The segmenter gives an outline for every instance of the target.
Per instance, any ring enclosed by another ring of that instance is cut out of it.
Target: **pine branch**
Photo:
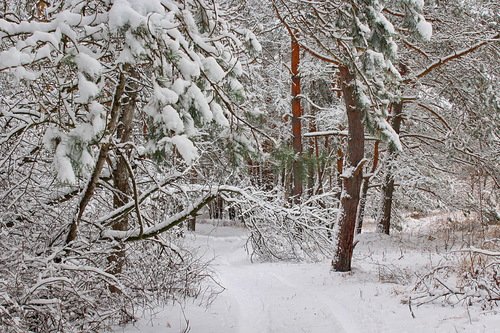
[[[466,55],[475,51],[481,47],[493,41],[498,41],[500,34],[498,34],[492,38],[487,39],[477,43],[473,45],[468,48],[457,51],[450,54],[435,61],[430,65],[412,78],[409,78],[403,81],[406,83],[420,79],[426,76],[436,69],[440,68],[449,62],[460,58],[466,56]]]
[[[331,58],[321,54],[315,51],[309,47],[299,40],[297,35],[289,25],[284,18],[280,13],[274,1],[272,1],[272,5],[277,16],[279,20],[283,25],[286,29],[292,39],[297,41],[302,49],[303,49],[308,53],[314,57],[324,62],[330,63],[338,66],[341,64],[340,60]]]

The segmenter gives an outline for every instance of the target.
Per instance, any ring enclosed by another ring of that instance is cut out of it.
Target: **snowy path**
[[[380,282],[377,269],[379,264],[396,265],[401,268],[412,267],[427,259],[427,254],[401,247],[391,239],[381,239],[379,235],[368,236],[363,243],[357,247],[359,257],[352,273],[331,273],[328,262],[313,264],[271,263],[251,263],[244,248],[247,236],[243,229],[231,227],[216,227],[206,224],[197,226],[197,233],[186,236],[186,242],[197,248],[206,259],[213,259],[211,266],[217,281],[226,288],[209,307],[199,305],[197,301],[167,306],[148,314],[133,325],[116,329],[115,333],[181,333],[189,326],[188,332],[195,333],[301,333],[416,332],[500,332],[500,320],[494,316],[470,318],[466,310],[459,308],[423,307],[416,310],[417,319],[412,319],[407,306],[401,303],[400,293],[404,286]]]
[[[235,332],[243,333],[266,332],[316,332],[320,333],[327,332],[354,332],[350,330],[345,330],[330,307],[319,296],[289,282],[277,273],[263,272],[250,266],[244,266],[221,270],[222,284],[226,286],[227,295],[234,303],[238,309],[236,323]]]
[[[243,333],[266,332],[316,332],[320,333],[343,332],[358,332],[352,324],[346,329],[346,324],[341,322],[338,318],[340,307],[331,300],[327,301],[324,297],[310,288],[296,283],[288,276],[290,272],[286,264],[252,264],[246,263],[238,265],[224,265],[216,266],[221,282],[226,288],[225,294],[231,301],[231,306],[237,307],[235,332]],[[222,255],[219,260],[225,260]],[[335,304],[333,310],[331,304]]]

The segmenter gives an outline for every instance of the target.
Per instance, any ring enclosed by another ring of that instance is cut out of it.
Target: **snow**
[[[159,13],[163,13],[164,11],[161,1],[157,0],[135,0],[130,2],[131,7],[142,15],[146,15],[150,14],[154,12]]]
[[[74,138],[76,140],[83,143],[87,143],[91,141],[95,134],[94,131],[92,124],[86,123],[81,123],[73,129],[68,133],[68,137]]]
[[[386,62],[383,54],[382,53],[371,50],[367,50],[366,53],[366,61],[364,62],[365,68],[366,73],[369,75],[374,77],[377,73],[386,68]]]
[[[204,50],[205,52],[213,54],[217,54],[218,53],[218,49],[210,43],[210,39],[202,37],[203,36],[197,35],[193,35],[192,38],[193,42],[200,48]]]
[[[102,67],[101,63],[92,56],[84,53],[80,53],[75,57],[75,61],[77,65],[79,71],[87,74],[94,78],[95,78],[101,75],[102,71]]]
[[[163,105],[170,104],[174,104],[178,102],[179,97],[177,93],[168,88],[159,86],[156,82],[154,85],[154,95],[156,99],[160,101]]]
[[[248,43],[249,42],[251,49],[256,53],[261,53],[262,51],[262,47],[260,43],[254,33],[250,31],[246,31],[245,39]]]
[[[92,170],[92,168],[95,162],[93,157],[89,152],[88,150],[84,149],[83,148],[79,161],[79,163],[84,171]]]
[[[403,149],[399,136],[394,130],[390,124],[389,124],[385,118],[379,116],[375,118],[376,122],[375,127],[376,125],[376,129],[380,134],[380,136],[393,145],[393,147],[398,151],[402,153]]]
[[[203,93],[197,85],[193,83],[188,89],[187,93],[192,100],[194,105],[197,110],[202,116],[206,122],[212,121],[213,117],[210,107],[207,101],[207,99]]]
[[[248,234],[241,226],[216,226],[206,223],[197,223],[197,232],[188,234],[186,241],[206,259],[213,259],[212,266],[216,279],[225,289],[210,305],[194,300],[178,302],[141,313],[142,318],[133,324],[115,328],[114,333],[130,333],[183,332],[188,325],[191,332],[218,333],[253,333],[257,332],[298,333],[307,332],[311,333],[402,332],[414,333],[427,332],[500,332],[500,317],[479,309],[460,306],[446,307],[430,304],[412,308],[416,318],[412,317],[404,296],[410,287],[407,280],[413,278],[415,273],[427,267],[432,260],[438,261],[440,257],[435,251],[436,243],[427,238],[404,235],[388,236],[370,232],[362,233],[355,249],[353,272],[337,273],[330,271],[328,261],[317,263],[251,263],[245,248]],[[406,227],[416,231],[418,224]],[[367,223],[367,228],[372,231],[375,226]]]
[[[393,25],[381,12],[376,10],[370,7],[371,11],[371,16],[372,14],[374,18],[375,16],[375,22],[379,24],[383,27],[387,34],[392,35],[396,33]]]
[[[424,0],[410,0],[410,1],[415,8],[416,8],[420,11],[422,11],[425,4],[424,5]]]
[[[21,81],[22,80],[26,80],[30,81],[35,80],[39,77],[39,74],[35,72],[30,71],[23,67],[18,67],[13,70],[14,77],[15,75],[17,82]]]
[[[233,93],[238,93],[244,96],[245,94],[244,88],[242,84],[237,79],[233,78],[232,78],[229,83],[230,84],[230,88]]]
[[[365,94],[364,89],[364,85],[360,81],[356,81],[356,82],[358,89],[357,100],[360,107],[360,108],[365,110],[370,108],[372,104],[372,103],[369,97]]]
[[[170,130],[174,131],[175,133],[179,133],[183,132],[184,128],[184,124],[180,117],[178,113],[172,106],[168,105],[162,109],[162,110],[160,119],[167,129]]]
[[[214,119],[216,123],[224,127],[229,127],[229,122],[225,115],[223,110],[221,106],[217,103],[213,102],[210,104]]]
[[[105,116],[104,106],[101,104],[95,101],[94,101],[89,105],[89,109],[92,123],[93,131],[94,134],[98,134],[104,131],[106,123],[104,118]]]
[[[78,103],[85,103],[89,102],[90,99],[96,97],[99,92],[100,91],[97,85],[91,81],[87,80],[83,74],[79,73],[78,76],[78,83],[79,97],[74,100]]]
[[[184,80],[180,78],[177,78],[174,82],[171,87],[172,90],[179,95],[180,95],[184,94],[186,90],[189,86],[191,83],[188,81]]]
[[[51,43],[55,49],[56,48],[57,48],[59,44],[61,36],[60,31],[59,31],[55,33],[50,33],[39,31],[34,31],[34,33],[24,41],[25,45],[35,46],[40,42],[44,43],[42,42]]]
[[[35,61],[41,60],[46,58],[51,59],[51,55],[52,49],[51,45],[47,44],[37,49],[32,60]]]
[[[232,71],[233,72],[235,76],[239,76],[243,75],[243,70],[241,62],[237,61],[236,61],[233,66]]]
[[[416,27],[418,32],[422,38],[426,41],[430,41],[433,32],[432,28],[432,24],[426,21],[425,19],[421,18]]]
[[[182,15],[184,19],[184,21],[188,29],[191,33],[193,33],[197,34],[198,30],[197,26],[193,17],[193,16],[190,11],[186,10],[182,10]]]
[[[134,64],[137,60],[137,58],[139,58],[148,54],[148,50],[147,52],[144,46],[142,39],[138,38],[132,31],[128,30],[125,34],[125,41],[127,48],[124,49],[124,51],[128,48],[130,53],[131,53],[133,58],[131,59],[127,59],[129,63]]]
[[[43,135],[42,141],[44,148],[50,151],[54,150],[56,147],[56,140],[60,140],[61,138],[61,133],[58,128],[54,127],[49,127],[45,132],[44,137]]]
[[[73,169],[71,161],[67,155],[66,156],[67,150],[67,146],[65,142],[62,142],[57,146],[54,158],[54,166],[57,172],[57,176],[60,182],[65,183],[72,184],[76,184],[76,176]]]
[[[191,140],[185,135],[176,135],[169,139],[175,146],[180,154],[187,164],[192,164],[198,157],[198,151]]]
[[[203,65],[204,71],[208,78],[210,80],[215,83],[217,83],[222,80],[225,76],[225,72],[217,62],[215,58],[211,57],[210,57],[203,59]]]
[[[64,22],[60,22],[57,27],[57,28],[60,32],[71,40],[74,41],[78,40],[78,36],[71,26]]]
[[[117,32],[121,28],[127,25],[134,29],[146,23],[146,18],[133,9],[128,1],[124,0],[116,0],[113,5],[109,12],[109,27],[112,32]]]
[[[200,69],[197,63],[185,58],[181,58],[178,62],[177,66],[179,70],[183,76],[186,80],[190,80],[192,78],[197,78],[200,74]]]
[[[362,23],[356,15],[355,17],[355,21],[356,25],[362,33],[366,36],[368,36],[371,32],[371,30],[368,25]]]
[[[16,47],[12,47],[5,51],[0,52],[0,70],[6,68],[10,67],[14,67],[29,63],[31,61],[31,57],[27,54],[19,51]]]

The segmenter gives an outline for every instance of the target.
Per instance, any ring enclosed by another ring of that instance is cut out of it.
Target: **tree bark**
[[[298,42],[294,36],[291,36],[291,63],[292,85],[291,89],[292,99],[292,128],[293,140],[292,145],[294,153],[294,158],[292,166],[293,181],[292,194],[293,202],[299,202],[303,191],[303,174],[302,169],[303,167],[301,158],[302,154],[302,127],[301,122],[303,113],[300,99],[301,89],[300,75],[299,71],[300,61],[300,47]]]
[[[134,176],[129,172],[128,161],[128,149],[123,147],[123,151],[117,152],[117,158],[116,165],[113,169],[112,173],[112,177],[115,190],[113,194],[113,204],[114,208],[119,208],[127,204],[130,200],[131,188],[129,182],[129,178]],[[137,92],[136,84],[128,83],[125,88],[125,93],[128,98],[127,104],[122,105],[122,110],[117,128],[116,135],[119,143],[124,144],[130,141],[132,134],[134,113],[136,108]],[[123,269],[125,258],[125,249],[123,244],[119,243],[114,249],[111,255],[107,258],[109,265],[108,272],[114,275],[121,273]],[[129,214],[124,214],[111,226],[112,230],[117,230],[124,231],[129,229]],[[129,73],[132,77],[137,78],[137,74],[132,68]],[[120,291],[115,286],[111,285],[109,289],[113,292]],[[136,214],[141,214],[137,210]]]
[[[343,184],[342,183],[342,178],[341,176],[343,172],[344,158],[344,153],[342,149],[340,142],[339,145],[337,149],[336,168],[336,185],[338,189],[337,188],[336,197],[339,202],[340,202],[342,191]]]
[[[394,188],[395,190],[394,173],[394,163],[398,154],[397,150],[390,146],[389,149],[388,165],[382,186],[382,214],[377,226],[377,231],[388,235],[390,234],[391,218],[393,198]],[[391,125],[395,132],[399,135],[402,121],[403,103],[404,102],[400,101],[393,104]]]
[[[365,208],[366,206],[367,195],[369,187],[369,177],[364,177],[361,185],[360,196],[360,201],[358,207],[357,219],[356,226],[356,234],[360,234],[362,230],[364,219]]]
[[[78,229],[85,210],[93,195],[109,152],[110,146],[110,142],[106,142],[101,145],[97,161],[93,171],[80,199],[76,213],[70,225],[68,233],[66,237],[65,243],[68,244],[76,239],[78,233]],[[118,119],[120,115],[121,103],[121,99],[124,93],[126,80],[126,76],[124,72],[121,72],[117,86],[113,97],[113,101],[110,112],[110,119],[107,125],[106,134],[110,135],[114,133],[118,124]],[[125,71],[128,67],[128,64],[125,68]]]
[[[319,155],[317,138],[310,138],[308,145],[308,155],[307,174],[308,178],[307,189],[307,195],[312,197],[315,193],[315,190],[317,179],[319,176]],[[309,122],[309,132],[314,132],[317,130],[316,121],[316,108],[313,106],[310,107]]]
[[[356,235],[361,233],[364,220],[365,210],[367,198],[368,188],[369,190],[369,184],[378,166],[379,154],[379,141],[376,141],[374,145],[373,162],[371,170],[369,175],[363,177],[363,179],[360,192],[361,192],[360,203],[359,201],[358,209],[356,227]]]
[[[347,66],[339,66],[341,86],[348,119],[348,131],[349,135],[347,143],[346,167],[342,175],[342,182],[341,209],[338,220],[338,239],[336,255],[332,262],[333,269],[336,271],[350,271],[353,251],[353,243],[360,188],[362,180],[362,168],[364,153],[364,135],[363,112],[357,108],[355,98],[354,75]]]
[[[190,231],[195,231],[196,229],[196,216],[191,216],[187,221],[187,229]]]

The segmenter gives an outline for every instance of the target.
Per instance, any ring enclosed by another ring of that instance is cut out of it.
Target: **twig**
[[[412,306],[412,299],[410,295],[409,299],[408,304],[411,315],[414,320],[416,317],[413,311]]]

